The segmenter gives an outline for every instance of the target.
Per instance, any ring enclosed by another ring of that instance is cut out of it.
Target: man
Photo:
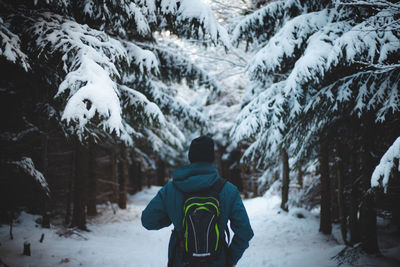
[[[214,267],[235,266],[249,245],[249,241],[254,235],[250,225],[248,216],[242,201],[238,190],[233,184],[226,182],[220,190],[219,197],[220,209],[219,224],[222,234],[227,228],[227,223],[230,219],[230,226],[234,233],[232,241],[228,247],[222,250],[215,260],[211,263],[203,264],[192,264],[184,263],[182,256],[177,249],[180,235],[183,231],[182,221],[183,217],[183,204],[184,194],[192,192],[206,191],[212,187],[220,178],[218,171],[214,168],[212,164],[214,160],[214,142],[210,137],[202,136],[193,140],[190,146],[189,155],[190,164],[175,170],[173,174],[173,181],[164,186],[151,201],[143,212],[141,218],[143,226],[149,230],[157,230],[169,226],[172,222],[175,228],[170,237],[168,254],[169,266],[179,267],[184,266],[201,266]]]

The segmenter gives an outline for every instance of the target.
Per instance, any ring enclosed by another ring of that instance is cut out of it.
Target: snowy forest
[[[174,169],[189,163],[188,151],[191,140],[202,135],[211,136],[215,143],[215,166],[221,175],[240,190],[255,235],[237,266],[400,266],[400,0],[13,0],[0,0],[0,171],[0,267],[23,266],[167,266],[170,228],[159,231],[145,231],[140,222],[141,212],[158,191],[171,180]]]

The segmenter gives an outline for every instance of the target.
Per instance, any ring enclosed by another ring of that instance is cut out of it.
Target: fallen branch
[[[39,241],[41,244],[43,242],[45,234],[43,232]]]

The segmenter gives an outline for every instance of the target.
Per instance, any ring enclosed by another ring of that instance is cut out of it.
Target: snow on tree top
[[[392,172],[396,165],[396,160],[398,168],[399,169],[395,170],[400,172],[400,137],[398,137],[381,158],[380,163],[376,167],[372,175],[371,180],[371,187],[376,187],[380,186],[384,188],[384,192],[387,193],[389,183],[389,179]]]

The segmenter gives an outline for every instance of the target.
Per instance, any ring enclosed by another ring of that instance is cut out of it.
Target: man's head
[[[196,162],[208,162],[212,163],[213,162],[215,157],[214,152],[214,143],[212,139],[210,137],[206,136],[201,136],[191,141],[190,147],[188,156],[191,163]]]

